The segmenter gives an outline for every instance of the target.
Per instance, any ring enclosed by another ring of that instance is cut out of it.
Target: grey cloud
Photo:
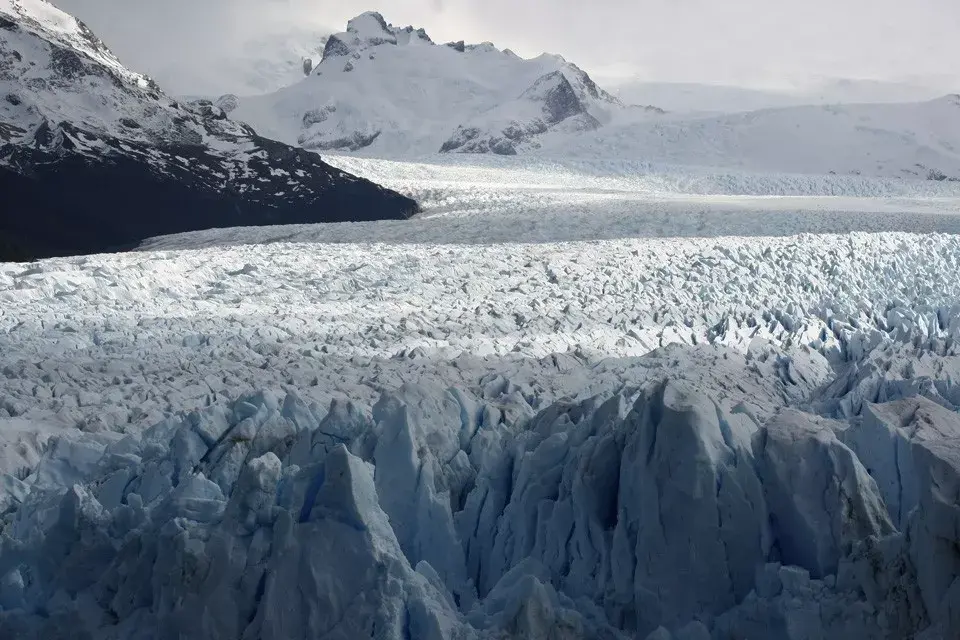
[[[943,76],[948,82],[958,78],[954,61],[960,57],[960,4],[952,0],[602,0],[376,0],[149,0],[59,0],[60,6],[87,21],[128,64],[156,76],[164,84],[177,89],[179,71],[217,55],[230,56],[251,40],[289,30],[342,29],[348,18],[366,10],[380,10],[394,24],[422,26],[437,40],[491,41],[526,55],[555,51],[589,70],[661,80],[767,85],[796,77],[833,76],[885,79]]]

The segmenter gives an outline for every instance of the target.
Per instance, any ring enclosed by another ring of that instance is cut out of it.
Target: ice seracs
[[[133,639],[142,628],[184,638],[334,637],[699,639],[848,640],[956,637],[958,437],[957,280],[947,268],[960,254],[955,236],[864,234],[773,239],[628,240],[554,245],[378,245],[376,262],[365,245],[283,244],[97,256],[0,267],[0,373],[3,377],[0,503],[0,637],[52,637],[65,628],[97,638]]]
[[[907,531],[897,531],[887,518],[877,487],[852,452],[836,438],[845,426],[785,408],[773,360],[751,370],[730,350],[679,347],[642,359],[652,370],[636,390],[610,390],[581,402],[560,401],[535,410],[510,398],[410,385],[384,395],[362,431],[348,412],[331,407],[324,419],[295,395],[257,394],[171,420],[124,438],[91,438],[89,463],[74,469],[71,486],[24,478],[28,488],[4,514],[0,629],[10,637],[48,636],[65,623],[94,637],[130,638],[138,625],[187,638],[257,637],[594,638],[905,638],[925,629],[931,639],[955,636],[956,566],[949,547],[957,542],[951,492],[957,478],[956,439],[930,439],[914,452],[922,490]],[[491,422],[484,418],[514,404],[518,422]],[[729,372],[740,372],[743,391],[721,392]],[[655,366],[679,359],[687,364],[687,374]]]
[[[956,235],[897,233],[825,235],[846,211],[861,230],[882,217],[894,230],[951,224],[950,184],[738,174],[638,174],[637,165],[568,160],[568,164],[520,164],[493,157],[470,168],[448,153],[441,164],[339,160],[454,204],[417,223],[217,231],[158,239],[138,253],[0,264],[0,638],[197,639],[378,638],[592,640],[950,640],[960,636],[960,305],[960,241]],[[488,122],[466,142],[543,153],[561,135],[605,132],[600,91],[561,60],[544,56],[510,99],[487,107]],[[413,29],[397,29],[367,13],[336,38],[317,73],[397,83],[370,66],[420,49],[439,60],[478,60],[516,70],[517,57],[486,45],[436,45]],[[72,128],[39,121],[30,139],[83,155],[104,140],[148,150],[175,106],[159,93],[141,118],[92,109]],[[297,117],[315,143],[362,149],[402,140],[367,112],[345,98],[313,105]],[[250,106],[242,96],[190,104],[181,132],[213,147],[253,133],[224,116]],[[758,212],[677,193],[692,183],[724,193],[845,193],[848,199],[765,198]],[[61,68],[63,100],[33,105],[52,110],[82,101],[69,73],[93,74],[83,56]],[[155,89],[102,72],[119,99]],[[640,217],[658,231],[697,238],[635,239]],[[270,151],[299,158],[308,152],[277,144]],[[514,119],[538,133],[509,136]],[[289,168],[266,165],[272,177],[289,180]],[[851,193],[886,196],[850,204]]]

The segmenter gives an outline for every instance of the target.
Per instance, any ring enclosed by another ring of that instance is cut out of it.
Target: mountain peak
[[[396,44],[396,35],[393,28],[386,21],[380,13],[376,12],[365,12],[347,22],[347,32],[354,34],[362,41],[373,45],[385,43]]]
[[[591,130],[611,121],[624,105],[598,87],[585,72],[558,55],[545,54],[529,60],[487,42],[466,45],[462,40],[444,44],[434,43],[422,29],[394,27],[380,13],[368,12],[349,20],[346,30],[329,37],[321,63],[312,70],[310,80],[295,84],[271,96],[255,97],[240,104],[235,117],[251,122],[280,139],[311,149],[353,151],[373,147],[386,153],[418,147],[424,152],[444,151],[510,153],[536,148],[538,138],[548,133],[562,135]]]
[[[346,31],[330,36],[324,49],[323,59],[351,56],[358,59],[362,51],[383,45],[399,46],[418,41],[434,44],[423,28],[416,29],[411,26],[399,28],[388,23],[379,12],[365,12],[348,21]]]
[[[587,112],[587,108],[563,72],[558,70],[547,74],[538,79],[533,85],[522,94],[520,98],[542,103],[548,124],[554,124],[573,116]]]

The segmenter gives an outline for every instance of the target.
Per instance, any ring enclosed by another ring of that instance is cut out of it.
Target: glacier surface
[[[0,369],[2,377],[0,636],[16,638],[775,638],[953,638],[960,630],[960,506],[960,357],[957,353],[960,240],[951,235],[890,233],[743,238],[635,239],[525,244],[280,243],[84,257],[0,266]]]

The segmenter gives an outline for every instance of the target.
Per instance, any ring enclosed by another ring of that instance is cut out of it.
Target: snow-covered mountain
[[[228,119],[221,108],[209,102],[180,103],[166,96],[151,79],[127,69],[84,24],[42,0],[0,0],[0,191],[5,199],[0,222],[6,254],[24,257],[46,254],[96,251],[127,245],[157,233],[235,225],[409,217],[416,209],[416,202],[326,165],[317,155],[259,136],[249,126]]]
[[[953,95],[921,103],[803,106],[697,118],[668,118],[612,124],[588,135],[555,137],[543,140],[541,152],[547,155],[618,157],[665,163],[815,174],[853,174],[869,176],[932,179],[960,178],[960,96]]]
[[[462,42],[437,44],[421,29],[393,27],[378,13],[365,13],[349,21],[346,32],[335,34],[328,39],[322,60],[308,79],[272,94],[241,100],[235,115],[272,137],[310,149],[367,150],[377,153],[434,153],[441,150],[511,154],[537,146],[541,134],[553,131],[593,130],[624,108],[618,100],[598,87],[585,72],[557,55],[545,55],[528,60],[489,44],[466,45]]]
[[[836,173],[882,177],[937,179],[960,177],[960,98],[947,97],[925,102],[796,106],[797,97],[733,92],[726,101],[753,107],[775,104],[776,108],[720,115],[667,113],[657,107],[628,105],[599,87],[585,72],[558,56],[545,55],[528,61],[491,45],[435,44],[422,29],[393,27],[377,13],[366,13],[348,22],[347,31],[329,37],[322,60],[309,78],[277,92],[237,101],[236,118],[249,122],[271,137],[312,150],[334,150],[378,156],[407,157],[449,152],[540,155],[557,158],[605,156],[639,161],[817,174]],[[811,102],[825,101],[835,94],[854,95],[861,84],[825,84],[824,94],[810,97]],[[702,104],[702,112],[729,110],[731,105],[718,98],[716,108]],[[879,95],[877,87],[867,82],[862,89],[865,95]]]

